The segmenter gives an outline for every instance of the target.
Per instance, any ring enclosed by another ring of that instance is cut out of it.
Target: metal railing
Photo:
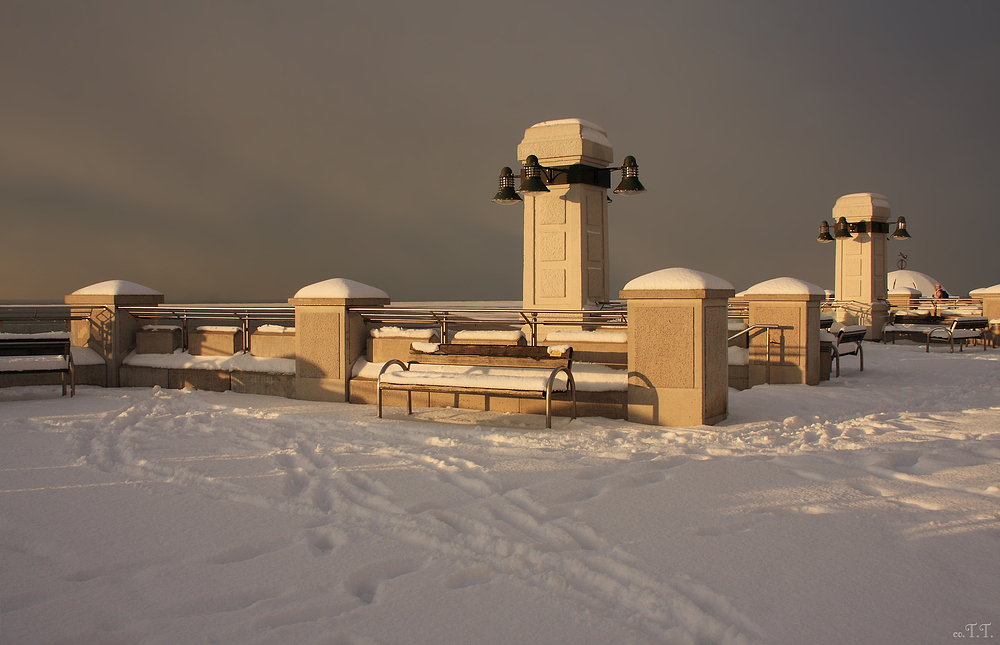
[[[856,317],[860,325],[872,326],[872,304],[864,302],[849,300],[825,300],[820,303],[821,312],[826,312],[842,310]]]
[[[771,359],[771,345],[777,344],[780,348],[779,362],[784,360],[783,352],[784,350],[784,339],[783,330],[790,328],[775,324],[755,324],[728,337],[728,341],[732,341],[743,335],[747,335],[748,345],[751,337],[759,334],[761,331],[766,330],[767,338],[765,354],[766,358],[765,369],[765,383],[770,383]],[[772,340],[771,333],[772,329],[781,331],[780,338],[777,343]],[[758,332],[752,335],[751,332]]]
[[[534,346],[538,344],[539,328],[544,326],[577,327],[585,329],[627,328],[627,312],[619,307],[602,309],[562,311],[554,310],[533,310],[498,308],[451,308],[447,309],[429,308],[404,308],[383,307],[379,308],[351,308],[352,312],[359,314],[369,324],[390,326],[414,325],[425,328],[436,328],[443,343],[448,341],[449,335],[455,328],[490,329],[527,329],[528,344]]]
[[[90,340],[98,342],[106,356],[115,331],[108,324],[113,325],[114,318],[111,309],[104,305],[55,305],[0,305],[0,332],[27,334],[57,331],[70,333],[72,321],[87,321],[91,323]],[[94,330],[100,331],[95,337]]]
[[[930,316],[938,317],[946,315],[952,312],[957,312],[961,315],[982,315],[983,304],[981,299],[971,298],[948,298],[944,299],[928,298],[913,299],[892,297],[889,302],[892,311],[909,310],[927,311]]]
[[[200,326],[205,323],[219,321],[238,322],[242,331],[243,352],[251,352],[251,334],[260,324],[277,323],[295,323],[295,310],[292,306],[184,305],[160,305],[158,306],[140,306],[120,308],[139,320],[148,320],[162,323],[167,322],[179,323],[182,331],[182,348],[186,351],[189,346],[188,341],[192,324]]]

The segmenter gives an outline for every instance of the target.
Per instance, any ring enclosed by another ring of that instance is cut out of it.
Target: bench
[[[577,415],[576,384],[571,370],[572,360],[572,348],[567,346],[552,347],[486,345],[428,344],[416,343],[410,351],[408,364],[396,359],[384,363],[378,375],[376,398],[378,417],[382,418],[383,390],[407,391],[407,414],[412,414],[412,392],[485,395],[490,396],[545,399],[546,405],[546,428],[551,428],[552,401],[556,397],[573,402],[572,419]],[[389,371],[394,365],[400,369]]]
[[[828,333],[835,338],[830,339],[831,345],[831,352],[836,364],[836,377],[840,377],[840,356],[857,355],[859,358],[860,372],[864,370],[863,347],[862,343],[869,328],[863,325],[854,325],[841,328],[836,334]],[[846,351],[841,347],[848,347],[851,351]]]
[[[886,325],[883,329],[886,340],[891,334],[893,345],[899,336],[913,336],[921,338],[926,344],[926,351],[929,352],[930,343],[935,341],[948,342],[953,353],[955,340],[983,339],[984,352],[987,348],[984,335],[989,326],[989,322],[987,318],[979,316],[956,317],[949,325],[942,323],[894,323]],[[960,353],[963,349],[964,344],[960,344]]]
[[[32,374],[58,372],[62,373],[62,395],[65,396],[67,391],[67,376],[69,377],[71,396],[75,396],[75,379],[70,338],[36,337],[25,335],[25,338],[0,337],[0,357],[9,358],[32,358],[47,357],[53,360],[36,360],[14,361],[0,365],[0,373]]]
[[[983,348],[985,352],[987,348],[984,335],[989,326],[988,318],[977,316],[956,317],[950,326],[938,326],[931,329],[927,332],[927,353],[932,341],[947,341],[950,345],[953,354],[956,339],[964,341],[978,338],[983,340]],[[964,343],[960,343],[960,353],[964,347]]]

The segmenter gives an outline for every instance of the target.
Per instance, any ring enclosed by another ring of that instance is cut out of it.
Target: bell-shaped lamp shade
[[[841,217],[836,223],[834,229],[834,238],[853,238],[850,232],[848,223],[845,217]]]
[[[514,185],[515,181],[512,169],[508,167],[504,167],[500,172],[499,181],[499,190],[491,201],[501,204],[513,205],[524,201],[521,197],[515,190]]]
[[[829,225],[825,220],[821,222],[819,230],[819,234],[817,238],[817,242],[824,243],[833,242],[835,238],[831,237]]]
[[[911,235],[907,232],[905,218],[901,215],[897,220],[897,228],[895,232],[890,236],[891,239],[895,239],[899,240],[910,239]]]
[[[616,194],[631,195],[643,193],[646,190],[639,180],[638,175],[638,166],[635,158],[631,155],[625,157],[621,168],[622,174],[622,178],[619,184],[613,192]]]
[[[524,168],[525,176],[517,193],[540,193],[549,192],[542,177],[542,169],[535,155],[529,155],[524,162]]]

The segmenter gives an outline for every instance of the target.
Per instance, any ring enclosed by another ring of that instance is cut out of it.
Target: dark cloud
[[[997,163],[1000,45],[991,32],[1000,14],[995,2],[932,3],[664,2],[408,3],[249,2],[8,2],[0,6],[0,266],[0,299],[55,299],[86,284],[118,277],[164,290],[170,300],[285,300],[301,286],[331,277],[346,277],[378,286],[397,299],[518,299],[521,291],[521,213],[489,203],[501,165],[516,166],[516,147],[528,125],[547,119],[581,117],[607,128],[618,161],[628,153],[638,157],[647,195],[616,199],[609,210],[613,290],[640,273],[681,265],[720,275],[740,288],[784,274],[832,287],[833,251],[812,241],[840,195],[869,191],[886,194],[896,215],[906,215],[914,238],[903,247],[913,268],[935,276],[956,293],[1000,282]]]

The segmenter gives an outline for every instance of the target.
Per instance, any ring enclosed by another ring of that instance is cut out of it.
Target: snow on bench
[[[929,352],[930,343],[935,341],[948,342],[953,354],[955,340],[969,340],[978,338],[983,339],[983,349],[987,349],[984,334],[989,327],[989,320],[981,316],[966,316],[955,318],[950,325],[937,324],[897,323],[888,324],[883,327],[883,332],[886,338],[891,334],[893,345],[898,336],[918,336],[924,338],[926,345],[926,351]],[[965,343],[960,343],[960,353],[963,349]]]
[[[546,428],[551,428],[551,406],[554,396],[573,402],[572,418],[576,418],[576,385],[572,372],[572,348],[567,346],[546,347],[497,345],[470,345],[413,343],[408,364],[396,359],[386,362],[379,372],[376,390],[378,417],[382,417],[383,390],[407,391],[407,414],[412,414],[412,392],[468,394],[508,397],[544,398],[546,402]],[[436,369],[424,369],[424,365],[432,365]]]
[[[5,373],[32,374],[55,372],[61,373],[62,391],[64,397],[67,392],[67,375],[70,383],[70,397],[75,396],[75,377],[72,347],[69,336],[60,332],[53,334],[6,334],[0,335],[0,354],[5,360],[0,361],[0,372]]]

